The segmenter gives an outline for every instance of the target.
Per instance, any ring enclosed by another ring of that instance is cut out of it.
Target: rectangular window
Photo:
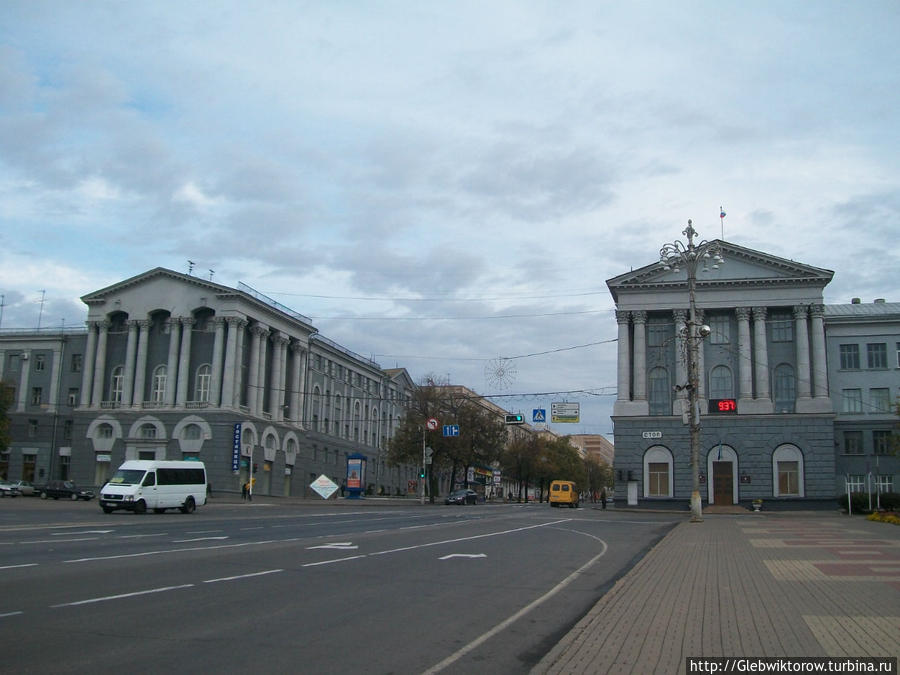
[[[666,345],[669,338],[669,326],[664,323],[647,323],[647,330],[648,346],[653,347],[662,347]]]
[[[873,430],[873,443],[874,453],[878,455],[886,455],[890,453],[891,449],[892,432],[888,430]]]
[[[867,346],[867,364],[869,369],[887,369],[887,352],[885,343],[869,343]]]
[[[27,425],[27,434],[28,438],[35,438],[37,435],[38,424],[38,420],[34,419],[29,419]]]
[[[79,388],[69,388],[67,398],[67,402],[70,407],[76,407],[78,404],[78,400]]]
[[[847,476],[847,490],[849,493],[860,492],[865,492],[865,484],[864,475],[854,475],[852,474]]]
[[[896,345],[897,362],[896,364],[897,368],[900,368],[900,342],[897,342]]]
[[[875,486],[877,491],[881,493],[893,492],[893,474],[887,474],[885,475],[876,475],[875,480]]]
[[[859,352],[859,345],[855,344],[840,344],[840,368],[843,370],[851,370],[860,368]]]
[[[72,420],[65,420],[63,424],[63,439],[66,441],[71,441],[72,438],[73,422]]]
[[[869,390],[870,406],[869,412],[876,413],[890,413],[890,388],[874,388]]]
[[[730,319],[728,315],[713,315],[709,317],[709,324],[711,331],[709,338],[710,344],[726,344],[730,343]]]
[[[842,412],[853,414],[857,414],[862,412],[862,397],[860,389],[844,389],[842,392],[842,399],[843,403]]]
[[[44,371],[46,363],[45,362],[45,358],[43,354],[36,354],[34,362],[34,371]]]
[[[779,495],[792,495],[799,496],[799,463],[796,461],[780,461],[777,463],[779,490]]]
[[[32,387],[31,405],[37,406],[42,404],[42,387]]]
[[[846,431],[843,433],[844,441],[844,454],[853,455],[859,455],[863,454],[863,444],[862,431]]]
[[[669,478],[668,463],[662,463],[648,463],[648,492],[649,496],[662,497],[669,497]]]
[[[58,478],[61,480],[68,480],[70,476],[70,456],[60,456],[59,460],[59,473]]]
[[[71,359],[71,372],[81,372],[83,364],[83,354],[72,354]]]
[[[789,342],[793,341],[793,324],[791,314],[783,312],[773,312],[770,322],[772,338],[772,342]]]

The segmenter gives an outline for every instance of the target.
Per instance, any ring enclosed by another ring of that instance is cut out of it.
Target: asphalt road
[[[634,562],[679,519],[671,516],[581,509],[552,509],[546,505],[417,506],[342,506],[212,502],[193,514],[102,514],[96,502],[51,502],[21,498],[0,503],[0,670],[8,672],[209,672],[324,673],[527,672]]]

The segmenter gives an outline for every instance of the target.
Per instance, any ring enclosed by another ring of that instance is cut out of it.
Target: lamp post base
[[[691,497],[691,515],[690,522],[703,522],[702,511],[702,501],[699,491],[693,491]]]

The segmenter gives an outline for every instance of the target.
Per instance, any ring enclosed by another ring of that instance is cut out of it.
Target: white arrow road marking
[[[190,539],[178,540],[173,540],[172,543],[184,543],[200,541],[211,540],[223,540],[229,538],[226,536],[216,536],[212,537],[203,537]]]
[[[310,547],[306,550],[321,549],[351,550],[359,549],[357,545],[352,545],[352,542],[335,542],[333,543]]]
[[[482,554],[451,554],[438,558],[441,560],[445,560],[453,558],[487,558],[486,554],[480,553]]]

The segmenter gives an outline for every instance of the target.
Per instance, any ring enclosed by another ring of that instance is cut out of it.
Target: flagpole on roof
[[[720,238],[724,241],[724,219],[726,215],[722,206],[720,206],[720,218],[721,230],[721,234]]]

